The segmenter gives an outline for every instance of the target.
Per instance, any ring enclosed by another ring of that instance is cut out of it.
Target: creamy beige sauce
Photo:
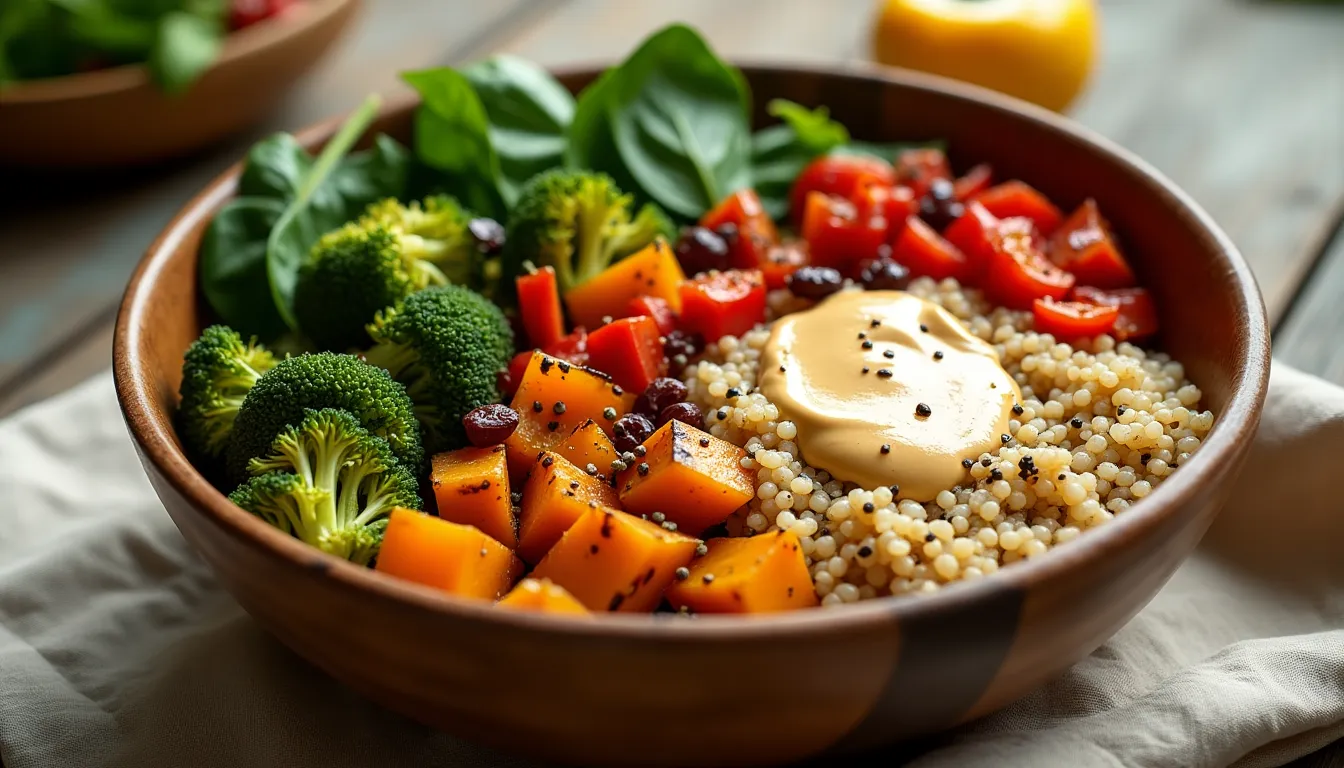
[[[797,426],[796,441],[807,463],[865,488],[900,485],[900,497],[925,502],[962,481],[967,474],[962,462],[999,447],[1021,394],[1013,378],[1003,370],[994,347],[971,334],[955,317],[936,305],[902,291],[842,291],[806,310],[776,320],[763,355],[759,385],[763,394],[780,409],[780,420],[792,420]]]

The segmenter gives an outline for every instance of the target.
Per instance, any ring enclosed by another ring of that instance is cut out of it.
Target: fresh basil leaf
[[[338,168],[340,163],[376,116],[382,99],[372,94],[351,116],[323,149],[304,176],[296,194],[270,232],[266,252],[267,274],[274,304],[281,317],[292,330],[299,330],[293,311],[293,294],[299,270],[312,246],[322,234],[338,227],[358,212],[358,208],[332,204],[314,205],[315,200],[325,202],[334,198],[323,186]]]
[[[172,94],[183,92],[215,61],[222,47],[224,34],[222,26],[217,21],[182,11],[175,11],[164,16],[159,20],[156,37],[148,59],[149,72],[154,79],[165,92]]]
[[[741,73],[722,62],[694,30],[679,24],[668,27],[649,38],[602,83],[608,122],[621,165],[646,193],[670,212],[686,218],[697,218],[730,192],[751,185],[749,110],[751,96]]]
[[[418,160],[442,173],[444,177],[440,186],[466,206],[480,213],[502,219],[507,208],[501,181],[500,163],[492,145],[485,108],[469,82],[463,75],[449,67],[403,73],[403,80],[418,92],[422,100],[414,116],[414,148]]]
[[[489,123],[489,138],[499,161],[502,194],[510,208],[516,197],[517,189],[532,176],[561,164],[566,146],[566,133],[574,117],[575,101],[572,95],[544,69],[528,61],[513,56],[499,55],[463,68],[462,73],[473,87],[485,110]]]
[[[884,143],[861,141],[851,141],[845,145],[834,148],[829,154],[846,155],[857,155],[874,157],[894,163],[903,151],[918,149],[933,149],[946,150],[947,142],[939,140],[934,140],[923,142],[898,142]]]
[[[768,109],[771,114],[781,118],[784,122],[758,131],[752,138],[752,168],[754,187],[766,211],[772,218],[783,219],[789,210],[789,194],[796,177],[815,158],[849,142],[849,134],[844,126],[830,118],[828,110],[822,106],[811,110],[790,101],[778,99],[770,102]]]
[[[267,271],[267,244],[270,233],[285,211],[286,201],[265,197],[245,197],[233,200],[217,214],[206,231],[201,246],[199,280],[205,297],[220,320],[246,336],[254,336],[269,340],[286,331],[286,325],[272,298]]]

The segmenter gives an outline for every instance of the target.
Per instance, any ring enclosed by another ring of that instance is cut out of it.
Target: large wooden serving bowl
[[[775,763],[911,739],[956,725],[1008,704],[1093,651],[1145,605],[1195,546],[1223,503],[1257,426],[1268,380],[1269,340],[1262,300],[1245,262],[1205,213],[1158,173],[1129,154],[1053,114],[942,79],[888,71],[826,71],[764,66],[745,68],[762,121],[765,102],[775,97],[828,106],[856,137],[873,140],[946,138],[956,165],[990,161],[1001,176],[1027,179],[1067,208],[1094,196],[1120,232],[1139,275],[1159,300],[1164,348],[1183,362],[1218,421],[1198,454],[1131,511],[1049,555],[925,597],[889,598],[838,608],[759,618],[600,615],[588,620],[502,611],[402,582],[327,556],[280,533],[233,505],[190,465],[172,428],[182,354],[209,318],[196,286],[197,250],[204,227],[236,190],[237,166],[192,200],[150,248],[126,291],[115,335],[115,377],[120,402],[149,477],[178,527],[255,619],[299,654],[367,697],[430,725],[506,750],[574,764],[747,765]],[[408,139],[412,104],[401,104],[385,112],[378,128]],[[332,122],[302,133],[303,144],[315,149],[335,130]],[[573,89],[591,80],[596,69],[563,76]]]

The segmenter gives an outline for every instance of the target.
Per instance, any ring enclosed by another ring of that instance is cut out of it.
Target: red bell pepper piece
[[[888,240],[889,223],[885,216],[885,202],[871,198],[862,205],[819,192],[813,192],[808,195],[801,233],[807,244],[812,264],[834,268],[847,275],[855,273],[862,261],[877,257],[879,248]],[[863,193],[866,197],[873,190],[882,187],[871,187]]]
[[[1076,282],[1074,276],[1054,265],[1038,248],[1039,235],[1030,219],[1015,217],[1001,221],[993,239],[993,250],[985,265],[982,286],[989,297],[1006,307],[1017,309],[1031,309],[1035,300],[1048,297],[1057,300],[1063,299]]]
[[[736,228],[737,236],[729,240],[729,267],[745,269],[755,268],[765,259],[770,247],[778,242],[779,236],[773,220],[766,214],[756,192],[751,189],[744,189],[731,194],[702,216],[699,225],[712,230],[719,230],[726,224],[731,224]]]
[[[1032,220],[1041,233],[1048,236],[1055,231],[1063,220],[1063,213],[1042,194],[1023,182],[1014,180],[1003,183],[985,190],[970,199],[982,204],[989,211],[1000,218],[1026,217]]]
[[[927,276],[939,280],[950,277],[968,285],[974,275],[968,257],[921,219],[911,215],[892,246],[892,258],[909,269],[913,276]]]
[[[1075,275],[1080,283],[1103,289],[1125,288],[1136,284],[1135,276],[1116,244],[1108,223],[1101,215],[1094,200],[1088,199],[1059,227],[1051,238],[1048,251],[1053,262]]]
[[[1037,332],[1053,334],[1057,339],[1066,340],[1094,337],[1111,331],[1120,313],[1119,307],[1115,306],[1073,301],[1057,301],[1048,298],[1035,300],[1033,307],[1034,327]]]
[[[787,278],[800,267],[810,263],[810,255],[805,242],[799,241],[788,241],[773,246],[760,266],[768,289],[777,289],[786,287]]]
[[[707,342],[714,342],[725,336],[740,336],[764,320],[766,304],[766,287],[761,270],[732,270],[723,272],[704,274],[681,283],[680,290],[683,306],[680,326],[686,331],[700,334]]]
[[[511,360],[505,374],[499,376],[498,382],[505,401],[511,400],[519,385],[532,356],[532,349],[517,353]]]
[[[800,225],[804,218],[807,200],[813,191],[853,201],[857,192],[867,185],[892,186],[896,179],[896,172],[890,163],[875,157],[854,155],[836,155],[817,158],[804,168],[795,181],[790,194],[790,207],[793,220]]]
[[[992,182],[992,167],[988,164],[981,163],[973,167],[964,175],[954,181],[954,194],[957,200],[966,201],[975,195],[989,188]]]
[[[896,179],[897,183],[910,187],[916,198],[921,198],[926,194],[934,181],[938,179],[952,180],[952,173],[945,152],[937,149],[914,149],[901,152],[897,159],[896,168]]]
[[[1156,333],[1159,329],[1160,325],[1155,304],[1149,292],[1143,288],[1124,288],[1106,291],[1088,286],[1079,286],[1074,290],[1073,297],[1078,301],[1118,308],[1118,314],[1111,333],[1118,341],[1132,341],[1146,338]]]
[[[667,364],[660,332],[653,317],[641,316],[614,320],[591,333],[588,338],[589,367],[610,375],[614,383],[632,392],[642,392],[651,381],[666,374]]]
[[[558,359],[564,360],[575,365],[585,366],[589,364],[589,354],[588,345],[589,335],[584,327],[578,325],[569,335],[565,336],[549,345],[541,348],[543,352]]]
[[[677,318],[669,303],[663,298],[643,295],[630,300],[626,317],[636,317],[645,316],[653,319],[662,335],[666,335],[676,328]]]
[[[516,277],[516,283],[518,304],[522,322],[529,342],[536,347],[543,348],[557,342],[565,335],[563,315],[555,272],[549,265]]]

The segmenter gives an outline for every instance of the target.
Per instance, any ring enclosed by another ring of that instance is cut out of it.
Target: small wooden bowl
[[[143,65],[129,65],[45,80],[25,82],[0,90],[0,166],[88,169],[135,165],[170,159],[202,147],[253,124],[323,55],[352,19],[361,0],[309,0],[278,17],[264,20],[230,35],[217,61],[184,93],[174,97],[160,92]]]
[[[770,97],[825,105],[859,137],[874,140],[947,138],[958,165],[988,160],[1002,176],[1024,178],[1067,207],[1094,196],[1121,233],[1143,282],[1157,294],[1164,331],[1163,347],[1182,361],[1217,415],[1217,425],[1196,456],[1129,513],[1049,555],[925,597],[883,599],[837,609],[758,618],[601,615],[588,620],[507,612],[432,591],[336,560],[280,533],[233,505],[189,464],[171,427],[182,354],[208,318],[196,289],[197,248],[208,221],[236,191],[239,168],[234,166],[190,203],[151,247],[127,289],[116,329],[114,358],[118,396],[147,473],[175,522],[245,608],[267,629],[309,661],[370,698],[425,723],[509,751],[582,765],[759,765],[862,749],[930,734],[1000,708],[1057,675],[1100,645],[1146,604],[1198,542],[1225,499],[1255,432],[1268,382],[1269,338],[1263,303],[1245,261],[1204,212],[1145,163],[1056,115],[982,90],[927,76],[883,70],[834,71],[758,66],[745,68],[760,114]],[[389,106],[376,129],[408,137],[412,103]],[[302,133],[301,142],[314,149],[332,135],[335,121]],[[591,68],[562,77],[576,89],[596,75]]]

